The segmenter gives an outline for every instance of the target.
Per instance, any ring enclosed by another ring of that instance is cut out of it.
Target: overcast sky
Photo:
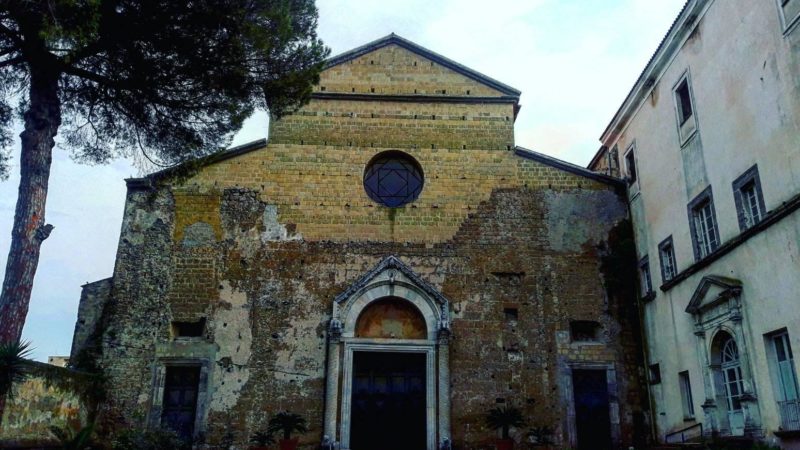
[[[686,0],[454,0],[317,0],[320,12],[319,35],[336,55],[392,32],[522,91],[522,108],[515,125],[516,144],[585,166],[599,147],[598,139]],[[47,222],[57,227],[44,243],[23,338],[33,342],[35,359],[46,360],[47,355],[69,355],[81,284],[109,277],[112,273],[125,196],[124,178],[141,175],[125,160],[104,166],[84,166],[71,161],[68,152],[55,148],[47,207]],[[12,146],[12,178],[0,184],[0,267],[5,267],[19,179],[19,141]],[[232,145],[267,137],[267,117],[263,112],[248,120]]]

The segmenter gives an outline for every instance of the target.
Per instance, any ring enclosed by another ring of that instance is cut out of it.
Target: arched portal
[[[721,388],[718,392],[724,397],[722,402],[727,412],[727,422],[731,435],[744,435],[745,421],[742,400],[745,390],[738,344],[733,336],[725,331],[720,331],[714,337],[711,350],[712,360],[712,365],[715,369],[714,377],[717,386]]]
[[[372,302],[360,313],[355,326],[355,338],[395,339],[427,339],[427,332],[425,319],[417,308],[411,303],[404,299],[397,297],[386,297]]]
[[[450,439],[449,348],[449,303],[443,296],[398,259],[390,255],[335,299],[329,328],[327,378],[324,434],[328,442],[337,441],[343,450],[395,449],[408,448],[435,450]]]

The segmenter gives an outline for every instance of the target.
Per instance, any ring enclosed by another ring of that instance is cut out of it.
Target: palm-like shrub
[[[509,439],[509,432],[511,427],[520,427],[524,425],[524,420],[521,412],[518,408],[511,406],[508,407],[496,408],[489,410],[485,418],[485,423],[493,430],[502,429],[502,439]]]
[[[306,420],[298,414],[285,411],[277,413],[269,422],[268,427],[268,433],[271,434],[278,432],[282,433],[284,441],[291,439],[291,434],[295,432],[300,433],[308,432]]]
[[[29,370],[25,360],[31,355],[30,342],[18,341],[0,343],[0,399],[5,398],[6,394],[11,398],[13,394],[12,388],[14,384],[24,381],[29,374]]]
[[[191,448],[190,444],[182,440],[174,431],[166,429],[143,429],[131,428],[122,431],[114,437],[111,446],[112,450],[162,450],[166,449],[181,450],[187,450]]]
[[[94,431],[94,423],[92,423],[78,430],[74,430],[68,427],[62,428],[54,426],[49,427],[50,432],[57,438],[61,446],[60,450],[86,450],[92,448],[92,435]]]
[[[265,447],[275,442],[274,438],[272,433],[270,432],[257,431],[250,436],[250,443],[263,447]]]

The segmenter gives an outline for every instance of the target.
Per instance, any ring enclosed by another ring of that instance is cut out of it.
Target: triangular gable
[[[414,271],[395,256],[391,255],[382,260],[379,264],[356,281],[346,290],[335,297],[335,303],[341,303],[350,298],[364,288],[369,285],[371,281],[386,271],[392,269],[399,271],[410,282],[423,291],[441,305],[447,305],[448,301],[439,291],[419,276]]]
[[[718,304],[740,294],[742,287],[741,281],[736,279],[713,275],[709,275],[702,278],[691,299],[685,311],[688,313],[695,314]]]
[[[521,95],[520,91],[501,82],[465,66],[392,33],[389,35],[331,58],[326,62],[325,71],[390,46],[394,45],[420,56],[480,84],[497,91],[500,95],[517,98]]]

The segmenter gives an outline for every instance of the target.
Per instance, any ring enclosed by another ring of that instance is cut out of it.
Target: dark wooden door
[[[417,353],[354,352],[354,371],[352,395],[350,448],[354,450],[426,450],[425,354]]]
[[[573,383],[578,450],[612,450],[608,387],[605,370],[573,370]]]
[[[166,368],[166,377],[164,390],[163,409],[161,422],[163,426],[173,430],[182,438],[186,440],[191,440],[194,428],[200,370],[198,366],[173,366]]]

